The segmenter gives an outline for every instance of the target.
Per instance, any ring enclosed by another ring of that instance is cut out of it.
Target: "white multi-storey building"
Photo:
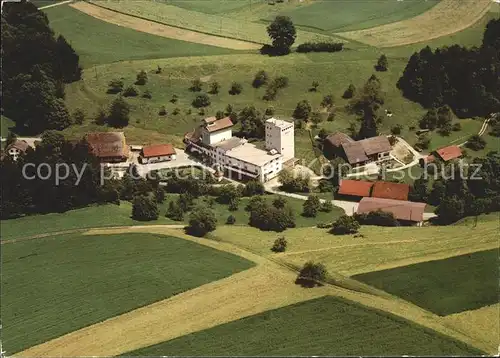
[[[229,118],[216,119],[212,117],[204,120],[200,127],[194,131],[185,135],[185,141],[188,146],[187,150],[200,153],[210,159],[211,163],[224,171],[230,172],[233,178],[248,177],[264,182],[276,177],[283,167],[283,163],[294,158],[294,139],[293,124],[285,121],[272,118],[266,121],[266,150],[260,149],[245,139],[232,136],[232,128],[233,124]]]

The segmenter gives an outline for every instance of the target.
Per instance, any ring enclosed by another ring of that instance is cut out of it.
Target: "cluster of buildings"
[[[266,182],[276,177],[283,167],[294,161],[294,123],[274,118],[267,119],[265,123],[265,147],[261,149],[244,138],[233,136],[232,129],[234,125],[229,117],[218,119],[214,117],[210,117],[203,120],[202,124],[193,131],[185,134],[184,139],[186,146],[186,151],[200,155],[221,171],[227,173],[231,176],[235,176],[243,178],[256,179],[262,182]]]
[[[390,159],[390,154],[392,147],[387,137],[383,136],[378,136],[356,141],[346,134],[341,132],[336,132],[326,137],[324,141],[324,148],[325,155],[331,157],[335,156],[344,158],[351,166],[361,166],[371,162],[378,162]]]
[[[339,184],[339,189],[338,194],[345,197],[360,200],[356,213],[361,214],[379,210],[392,213],[396,219],[403,223],[420,225],[424,220],[425,203],[414,202],[408,201],[410,186],[406,184],[378,181],[374,182],[359,180],[341,180]]]

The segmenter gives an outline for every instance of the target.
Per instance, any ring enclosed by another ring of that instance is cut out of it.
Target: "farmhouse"
[[[331,158],[337,156],[342,156],[344,152],[342,146],[344,144],[355,142],[352,138],[346,134],[341,132],[335,132],[335,133],[328,135],[325,139],[323,143],[323,148],[324,154],[327,158]]]
[[[187,146],[186,150],[200,154],[210,162],[231,175],[235,174],[240,178],[252,178],[264,182],[276,177],[283,167],[283,163],[294,158],[294,124],[280,119],[271,118],[266,121],[265,127],[266,149],[260,149],[250,143],[246,139],[232,136],[232,128],[233,124],[229,117],[218,119],[211,117],[203,120],[201,125],[192,132],[186,134],[184,140]]]
[[[157,144],[159,145],[154,145],[143,147],[140,153],[139,159],[142,164],[147,164],[175,160],[176,154],[174,147],[170,144]]]
[[[395,218],[403,223],[410,224],[416,224],[421,225],[426,204],[408,201],[377,198],[368,198],[366,197],[361,200],[357,210],[358,215],[379,210],[393,214]]]
[[[5,153],[10,156],[12,160],[17,161],[17,159],[27,151],[30,146],[29,145],[26,141],[22,140],[16,140],[16,141],[12,143],[5,148]]]
[[[324,152],[327,157],[337,156],[344,157],[349,164],[356,166],[364,165],[370,162],[386,160],[390,158],[389,154],[392,148],[387,137],[383,136],[379,136],[356,141],[347,135],[341,132],[336,132],[325,138],[324,145]]]
[[[85,139],[91,148],[94,155],[98,157],[103,162],[111,162],[109,163],[123,162],[127,160],[129,156],[129,147],[127,146],[125,137],[123,132],[95,132],[93,133],[88,133],[85,137]]]

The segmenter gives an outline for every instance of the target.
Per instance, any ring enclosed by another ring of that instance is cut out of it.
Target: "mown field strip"
[[[441,319],[443,323],[450,326],[471,336],[480,341],[484,341],[489,348],[489,352],[498,354],[498,349],[500,341],[500,303],[480,308],[446,316]]]
[[[117,1],[103,1],[89,0],[93,3],[103,7],[123,13],[154,21],[167,25],[230,39],[236,39],[261,44],[270,43],[266,28],[268,25],[239,19],[235,19],[230,15],[224,16],[207,14],[200,12],[188,10],[161,2],[140,0],[130,1],[123,0]],[[317,39],[328,40],[335,40],[335,37],[300,30],[297,34],[296,44]]]
[[[392,47],[427,41],[456,33],[471,26],[480,20],[490,9],[492,2],[491,0],[441,0],[438,4],[426,12],[413,18],[364,30],[353,31],[338,33],[336,34],[345,38],[362,42],[377,47]]]
[[[394,297],[387,298],[356,292],[333,286],[310,289],[302,288],[294,284],[295,273],[263,257],[228,243],[194,238],[183,234],[181,230],[143,227],[136,231],[176,236],[241,256],[257,263],[256,267],[216,282],[211,283],[173,297],[93,325],[23,351],[19,355],[25,357],[80,355],[83,350],[89,355],[104,356],[121,354],[187,334],[209,328],[221,323],[228,322],[272,309],[330,294],[360,303],[368,307],[376,308],[409,320],[492,353],[491,346],[467,333],[458,331],[440,321],[439,317],[410,303]],[[89,234],[114,234],[130,231],[126,229],[98,229],[90,231]]]
[[[239,50],[244,50],[259,49],[261,45],[245,41],[209,35],[198,32],[183,29],[154,22],[123,14],[110,10],[85,2],[77,2],[69,5],[69,6],[95,18],[112,24],[151,34],[168,38],[186,41],[195,43],[215,46],[225,48]]]

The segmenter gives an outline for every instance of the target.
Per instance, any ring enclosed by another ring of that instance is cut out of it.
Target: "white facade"
[[[202,140],[203,144],[209,145],[213,145],[215,144],[223,141],[232,138],[232,130],[231,128],[227,128],[212,132],[203,127],[202,132]]]
[[[144,158],[146,157],[141,157],[141,163],[144,164],[149,164],[161,162],[174,160],[176,159],[176,155],[174,154],[171,155],[159,156]]]
[[[265,133],[266,139],[266,149],[270,150],[274,149],[282,154],[284,163],[285,162],[295,157],[294,148],[294,123],[285,121],[279,119],[271,118],[266,121]]]
[[[191,150],[198,152],[209,158],[211,162],[222,170],[231,172],[233,179],[239,179],[239,175],[246,177],[255,178],[263,183],[276,177],[283,168],[283,163],[290,159],[294,158],[294,124],[289,122],[272,118],[266,122],[266,149],[260,149],[245,139],[233,137],[231,127],[217,130],[210,130],[210,124],[213,120],[207,122],[201,129],[199,142],[195,140],[188,140]]]

